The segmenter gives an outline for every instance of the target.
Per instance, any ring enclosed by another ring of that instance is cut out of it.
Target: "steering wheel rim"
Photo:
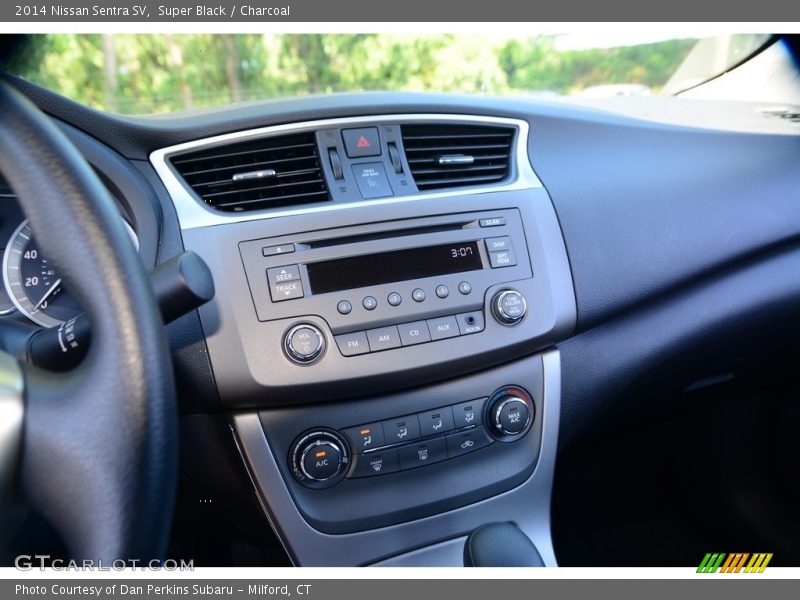
[[[22,362],[24,409],[18,468],[19,489],[26,504],[44,516],[61,536],[72,558],[100,560],[150,560],[163,558],[169,536],[177,476],[177,421],[174,382],[163,325],[146,273],[123,226],[116,205],[92,169],[56,125],[6,82],[0,82],[0,170],[16,193],[40,247],[92,322],[92,343],[86,358],[74,371],[52,374]]]

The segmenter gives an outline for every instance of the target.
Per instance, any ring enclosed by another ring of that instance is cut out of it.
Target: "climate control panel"
[[[496,442],[510,443],[522,438],[530,429],[535,417],[535,404],[528,392],[519,386],[504,386],[490,396],[419,412],[343,428],[338,431],[322,428],[305,432],[294,443],[291,455],[291,468],[295,479],[306,487],[317,488],[331,487],[345,478],[356,479],[385,475],[419,468],[456,458],[478,451]]]

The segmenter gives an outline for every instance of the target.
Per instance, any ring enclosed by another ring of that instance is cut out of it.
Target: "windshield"
[[[765,35],[720,36],[731,40],[722,51],[693,52],[701,43],[701,48],[716,47],[711,38],[615,35],[613,41],[587,34],[514,37],[455,34],[418,35],[402,34],[243,34],[139,35],[128,34],[86,35],[26,35],[8,60],[5,69],[96,109],[125,114],[153,114],[196,110],[269,98],[362,90],[425,91],[557,97],[566,95],[601,96],[651,95],[676,92],[706,80],[748,57],[770,38]],[[691,69],[681,67],[691,54]]]

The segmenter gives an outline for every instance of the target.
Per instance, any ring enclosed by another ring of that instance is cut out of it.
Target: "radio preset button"
[[[478,333],[484,330],[485,326],[483,314],[479,311],[473,311],[475,312],[462,313],[455,316],[458,323],[459,330],[461,335],[466,335]]]
[[[424,290],[420,288],[417,288],[413,290],[412,295],[413,300],[417,302],[423,302],[426,298],[426,294]]]
[[[501,237],[487,238],[485,240],[485,244],[488,252],[503,251],[512,249],[510,237],[506,236]]]
[[[362,302],[363,307],[367,310],[374,310],[377,306],[377,299],[372,296],[365,296]]]
[[[458,284],[458,291],[463,295],[467,295],[471,293],[472,289],[472,287],[470,283],[466,281],[463,281]]]
[[[367,353],[369,352],[369,347],[366,332],[360,331],[335,336],[336,341],[340,351],[345,356],[354,356]]]
[[[506,224],[506,221],[504,217],[496,217],[492,218],[488,218],[480,219],[479,222],[480,227],[491,227],[502,226]]]
[[[369,347],[372,352],[380,351],[400,347],[401,343],[397,326],[389,326],[366,331]]]
[[[402,296],[396,292],[391,292],[387,298],[387,302],[392,306],[399,306],[402,302]]]
[[[499,268],[513,266],[517,264],[513,250],[509,249],[507,250],[493,252],[489,252],[489,256],[491,268]]]
[[[398,325],[398,328],[402,345],[407,346],[423,343],[431,341],[431,337],[429,331],[426,321],[418,321],[416,322],[406,323]]]
[[[341,300],[337,305],[337,310],[340,314],[345,315],[349,314],[352,310],[352,305],[349,301],[345,300]]]
[[[454,316],[447,316],[428,320],[427,321],[428,327],[433,341],[459,336],[459,329],[458,324]]]
[[[443,285],[439,285],[435,288],[435,292],[436,296],[442,299],[447,298],[449,295],[449,290],[447,286]]]

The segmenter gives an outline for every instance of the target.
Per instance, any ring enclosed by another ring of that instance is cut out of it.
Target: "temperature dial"
[[[349,464],[348,446],[337,433],[325,430],[319,430],[307,433],[300,437],[293,446],[291,465],[294,477],[302,484],[308,487],[317,488],[329,487],[340,481],[346,472]]]
[[[487,404],[486,422],[492,435],[501,442],[512,442],[522,437],[529,429],[535,417],[535,407],[532,399],[526,391],[516,386],[507,386],[496,391],[490,398]]]

